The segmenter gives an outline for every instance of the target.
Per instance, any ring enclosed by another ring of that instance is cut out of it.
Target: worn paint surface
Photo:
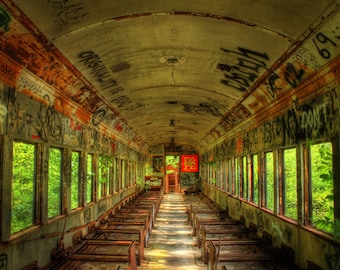
[[[205,5],[202,1],[187,2],[175,1],[160,3],[153,1],[141,6],[132,0],[122,3],[103,1],[99,5],[86,1],[42,1],[37,5],[19,1],[2,0],[1,10],[1,51],[22,67],[12,67],[12,73],[6,75],[8,62],[2,64],[2,80],[9,85],[17,85],[14,81],[25,81],[18,73],[22,69],[26,69],[48,85],[63,103],[63,114],[76,116],[79,121],[95,125],[101,130],[121,137],[138,148],[160,144],[170,144],[172,140],[186,149],[202,152],[226,136],[229,131],[252,115],[256,115],[279,100],[284,106],[290,103],[285,97],[311,75],[339,54],[339,15],[337,11],[336,1],[308,1],[308,11],[300,1],[259,4],[248,1],[235,5],[232,1],[219,1],[212,5]],[[34,84],[28,82],[22,91],[37,99],[41,99]]]

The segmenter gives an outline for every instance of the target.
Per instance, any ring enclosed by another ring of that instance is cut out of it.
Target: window
[[[79,169],[80,159],[80,153],[78,152],[72,152],[71,169],[71,209],[74,209],[80,206],[79,199],[79,190],[80,186],[79,179],[80,173]]]
[[[118,167],[118,162],[117,158],[114,158],[113,161],[114,162],[113,167],[113,191],[115,192],[119,192],[119,184]]]
[[[127,187],[126,184],[126,164],[125,160],[121,159],[120,162],[120,176],[121,188],[124,189]]]
[[[221,188],[223,191],[227,191],[227,170],[228,172],[227,163],[228,165],[227,160],[224,159],[222,163],[222,184]]]
[[[227,165],[227,192],[231,194],[233,191],[233,166],[232,161],[233,160],[229,159],[227,161],[226,167]]]
[[[329,233],[333,233],[334,219],[334,207],[333,184],[332,161],[333,156],[332,151],[332,143],[321,143],[310,146],[311,165],[311,172],[310,191],[311,199],[310,197],[311,207],[310,212],[312,224],[314,226],[318,229]]]
[[[50,148],[49,153],[49,158],[48,181],[48,216],[49,218],[57,216],[61,214],[62,204],[62,179],[61,175],[62,161],[62,153],[61,149],[55,148]]]
[[[216,175],[217,166],[217,162],[215,161],[213,161],[209,163],[209,183],[214,186],[216,186],[216,179],[217,173]]]
[[[247,167],[248,169],[247,161],[247,157],[245,156],[243,157],[242,158],[242,169],[241,186],[242,192],[241,197],[247,200],[248,200],[248,176]]]
[[[239,196],[240,179],[240,169],[239,164],[237,156],[235,159],[234,157],[234,178],[233,176],[234,180],[234,192],[233,194],[237,196]]]
[[[284,215],[288,217],[293,219],[297,219],[297,175],[296,152],[296,148],[292,149],[285,149],[283,152],[283,207]]]
[[[216,187],[219,188],[221,187],[221,172],[222,174],[221,166],[221,162],[219,159],[216,163]]]
[[[273,152],[269,152],[265,153],[265,174],[264,189],[265,203],[265,207],[271,210],[274,210],[274,169]]]
[[[108,193],[109,189],[109,181],[111,173],[111,169],[112,163],[110,157],[104,156],[100,156],[99,159],[99,198],[105,197]]]
[[[258,205],[259,201],[259,174],[258,159],[258,155],[256,154],[255,153],[252,157],[252,198],[254,203]]]
[[[87,154],[87,174],[86,191],[86,202],[89,203],[93,201],[93,178],[94,174],[93,169],[93,155],[91,154]]]
[[[12,193],[11,208],[12,212],[11,229],[11,233],[14,233],[31,226],[34,225],[35,193],[35,171],[36,161],[35,157],[36,149],[35,145],[19,142],[14,142],[13,147],[13,168]]]

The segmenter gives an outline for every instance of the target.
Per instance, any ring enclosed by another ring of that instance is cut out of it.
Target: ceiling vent
[[[130,68],[130,64],[129,64],[125,62],[123,63],[121,63],[111,66],[112,73],[113,71],[114,73],[122,71]]]
[[[233,68],[233,67],[227,64],[217,63],[216,69],[218,69],[224,71],[231,72]]]

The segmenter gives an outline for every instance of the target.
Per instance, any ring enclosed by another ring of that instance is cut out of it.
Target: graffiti
[[[218,150],[218,156],[216,156],[216,159],[221,159],[230,157],[234,152],[235,150],[235,140],[233,139],[231,140],[229,140],[222,143],[218,149],[216,149],[216,151]],[[208,154],[206,157],[207,157],[205,162],[208,162],[209,160]],[[213,160],[213,159],[214,158],[210,159]],[[202,162],[204,162],[203,159]]]
[[[124,96],[121,96],[117,98],[112,100],[112,102],[119,104],[116,106],[119,108],[120,108],[124,107],[132,103],[132,102],[128,97]]]
[[[244,135],[243,140],[243,147],[244,153],[247,153],[256,152],[256,146],[258,146],[259,142],[260,134],[258,129],[254,129],[256,130],[252,130]]]
[[[304,132],[307,136],[307,137],[311,137],[312,132],[322,133],[324,129],[324,124],[327,123],[327,104],[323,103],[325,104],[318,104],[314,107],[308,108],[306,110],[301,112],[301,127]]]
[[[48,95],[47,94],[44,98],[47,103],[48,107],[43,104],[40,105],[40,110],[37,112],[38,118],[40,122],[40,126],[37,130],[41,138],[44,142],[48,141],[50,137],[54,139],[55,140],[61,140],[63,136],[63,128],[62,124],[61,117],[58,112],[55,111],[54,108],[53,104],[50,104],[50,100]]]
[[[277,83],[277,82],[280,78],[276,73],[272,73],[268,78],[267,83],[268,87],[266,87],[267,90],[273,98],[275,98],[277,93],[278,92],[282,89]]]
[[[48,3],[58,12],[56,21],[54,22],[59,26],[65,26],[70,24],[74,24],[78,23],[84,19],[89,13],[84,11],[84,3],[82,2],[76,3],[72,3],[71,4],[72,0],[48,0]]]
[[[304,70],[300,69],[298,71],[292,63],[287,63],[286,69],[285,69],[284,73],[284,77],[287,82],[293,87],[296,87],[302,80],[305,73]]]
[[[92,118],[92,123],[94,126],[98,126],[106,117],[108,112],[108,108],[106,107],[104,108],[100,108],[96,111],[93,113]]]
[[[9,30],[9,22],[11,21],[10,17],[6,11],[0,6],[0,28],[3,28],[5,32],[8,32]]]
[[[41,87],[42,86],[40,86],[34,82],[30,80],[29,79],[22,76],[21,75],[18,79],[18,83],[17,88],[19,88],[21,86],[25,88],[27,88],[35,94],[42,96],[43,91]],[[23,85],[19,85],[19,83],[21,84]]]
[[[8,66],[6,64],[0,63],[0,73],[1,73],[5,76],[10,80],[11,80],[15,81],[17,76],[17,73]]]
[[[251,115],[248,109],[241,104],[239,104],[235,107],[226,115],[221,123],[221,125],[225,130],[229,130],[229,129],[242,121]]]
[[[184,110],[186,112],[198,114],[202,115],[203,114],[207,113],[217,117],[223,116],[222,115],[219,111],[219,110],[221,107],[221,105],[217,102],[207,103],[209,102],[205,102],[203,103],[199,103],[199,105],[183,104]]]
[[[93,113],[91,121],[94,126],[98,126],[101,123],[106,123],[108,126],[113,127],[115,128],[113,129],[119,132],[122,132],[124,128],[120,122],[120,118],[114,113],[109,111],[109,108],[107,107],[103,107],[99,108]]]
[[[333,38],[331,38],[325,34],[321,32],[317,33],[315,37],[315,38],[312,39],[313,43],[315,46],[320,56],[324,58],[325,59],[330,59],[332,55],[331,56],[331,52],[329,48],[330,47],[336,48],[339,42],[336,40],[340,40],[340,31],[339,34],[336,34],[336,31],[339,31],[339,27],[336,27],[336,30],[333,31],[334,35],[335,34]],[[335,39],[336,41],[333,40]],[[327,46],[327,50],[326,48]]]
[[[291,59],[303,65],[307,70],[314,71],[320,68],[320,64],[318,63],[315,55],[310,52],[310,50],[304,47],[302,47],[296,52],[295,52]]]
[[[116,104],[117,104],[116,108],[120,108],[124,110],[132,111],[144,106],[143,104],[139,103],[133,103],[128,97],[124,96],[120,96],[120,97],[113,99],[110,101],[112,102]]]
[[[64,118],[62,120],[62,133],[66,136],[63,136],[63,143],[67,145],[68,144],[69,145],[83,147],[85,146],[85,142],[83,126],[79,123],[77,123],[74,119]]]
[[[337,100],[338,100],[336,91],[334,88],[332,91],[308,104],[302,106],[298,105],[296,101],[293,103],[291,109],[283,115],[278,117],[272,121],[268,122],[264,124],[264,143],[268,146],[277,146],[290,145],[296,143],[300,140],[315,139],[324,136],[330,136],[338,131],[339,125],[338,108]]]
[[[30,108],[35,108],[35,106],[30,106],[32,101],[29,100],[22,104],[18,101],[12,99],[13,107],[11,113],[12,127],[15,133],[19,135],[23,135],[29,138],[36,139],[40,139],[46,143],[49,139],[57,140],[61,141],[63,137],[63,127],[60,114],[56,111],[51,103],[48,95],[46,95],[43,102],[40,106],[39,110],[35,112],[30,110]]]
[[[306,72],[302,69],[298,69],[291,63],[287,63],[283,73],[284,79],[291,87],[296,87],[302,80]],[[278,92],[282,90],[284,86],[282,85],[281,80],[282,79],[278,74],[274,73],[273,73],[268,77],[266,85],[266,89],[270,95],[274,98],[275,98]]]
[[[0,254],[0,269],[2,270],[6,270],[7,268],[7,254]]]
[[[120,91],[121,91],[119,87],[117,89],[117,84],[116,80],[111,77],[111,74],[109,70],[102,62],[102,61],[99,56],[92,51],[87,51],[80,53],[78,56],[80,60],[80,62],[84,64],[86,67],[90,69],[90,74],[92,74],[97,82],[100,84],[104,91],[105,90],[114,87],[114,92],[119,90]]]
[[[225,79],[221,80],[222,84],[232,87],[239,91],[244,92],[248,89],[251,83],[255,81],[259,77],[260,69],[267,69],[266,63],[263,61],[269,60],[269,56],[265,53],[261,53],[243,48],[238,47],[238,51],[232,51],[221,48],[222,52],[230,53],[237,57],[238,62],[237,65],[233,66],[229,74],[224,74]]]
[[[271,121],[264,124],[264,143],[270,143],[270,145],[274,145],[279,146],[283,144],[285,127],[284,119],[283,117],[279,117]]]

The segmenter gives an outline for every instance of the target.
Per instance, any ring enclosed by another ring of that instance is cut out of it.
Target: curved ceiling
[[[269,78],[273,72],[295,52],[304,48],[303,58],[312,60],[314,53],[307,47],[303,47],[305,42],[328,21],[338,13],[339,1],[329,0],[241,1],[223,0],[205,1],[201,0],[187,1],[174,0],[160,1],[150,0],[146,1],[128,0],[121,1],[103,0],[98,1],[84,0],[54,0],[36,1],[8,0],[3,2],[17,14],[21,21],[30,27],[30,31],[40,37],[40,41],[51,50],[60,52],[63,64],[90,86],[99,97],[85,104],[83,108],[95,114],[103,111],[104,104],[117,115],[138,139],[138,143],[150,146],[173,142],[184,147],[200,151],[233,128],[237,124],[266,106],[274,98],[264,91],[265,84],[278,82]],[[80,90],[65,86],[65,90],[75,101]],[[334,22],[328,28],[336,26]]]

